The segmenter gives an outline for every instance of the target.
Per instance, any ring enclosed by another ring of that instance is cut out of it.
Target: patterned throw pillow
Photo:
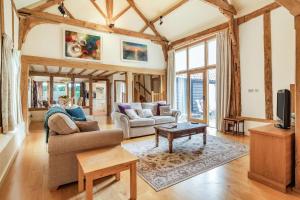
[[[153,117],[153,114],[151,109],[138,109],[137,111],[139,116],[143,118],[148,118]]]
[[[126,109],[125,112],[127,116],[131,119],[139,119],[140,118],[139,114],[138,116],[135,110],[136,109]]]
[[[160,107],[165,106],[171,106],[169,104],[161,103],[159,102],[157,105],[157,115],[161,115],[160,111]]]
[[[167,106],[160,106],[160,115],[163,116],[171,116],[172,114],[171,108],[170,105],[165,105]]]

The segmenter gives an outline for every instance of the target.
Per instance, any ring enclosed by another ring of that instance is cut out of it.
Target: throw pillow
[[[171,108],[168,104],[168,106],[160,106],[160,115],[163,116],[171,116],[172,114]]]
[[[169,106],[169,104],[162,103],[158,103],[157,106],[157,115],[160,115],[160,107],[163,106]]]
[[[80,121],[76,121],[75,123],[78,127],[81,133],[82,132],[88,132],[101,130],[100,129],[97,121],[86,121],[84,122]]]
[[[86,117],[84,112],[81,107],[76,107],[78,108],[66,109],[65,109],[68,114],[72,116],[72,118],[76,121],[86,121]]]
[[[60,113],[55,113],[57,114],[53,114],[48,120],[48,125],[50,130],[62,135],[70,134],[80,132],[79,128],[77,126],[74,121],[71,120],[67,115]]]
[[[127,116],[131,119],[139,119],[140,117],[140,115],[139,117],[134,109],[126,109],[125,112]]]
[[[153,117],[153,114],[151,109],[141,109],[137,110],[139,116],[143,118],[148,118]]]
[[[125,109],[126,110],[127,109],[131,109],[131,106],[127,104],[119,104],[118,106],[120,113],[125,114],[126,115]]]

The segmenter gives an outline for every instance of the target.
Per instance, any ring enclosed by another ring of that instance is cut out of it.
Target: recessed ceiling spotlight
[[[59,12],[64,16],[62,17],[64,17],[66,13],[63,0],[62,0],[58,7]]]
[[[159,24],[160,25],[164,24],[163,23],[163,16],[160,16],[159,21],[160,21]]]

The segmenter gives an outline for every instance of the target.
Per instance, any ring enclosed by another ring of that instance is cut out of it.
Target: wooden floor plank
[[[248,179],[247,174],[249,167],[249,157],[246,156],[216,168],[175,185],[159,192],[155,192],[145,181],[138,177],[137,182],[137,197],[141,200],[183,200],[199,200],[203,199],[208,200],[233,199],[258,200],[299,200],[300,196],[292,191],[287,194],[279,192],[252,180]],[[85,193],[78,193],[77,188],[77,183],[68,184],[55,191],[49,191],[47,187],[48,156],[42,123],[33,123],[30,128],[30,133],[26,138],[14,163],[0,189],[0,200],[47,200],[84,199]],[[121,180],[116,182],[113,177],[107,177],[96,181],[94,189],[94,199],[99,200],[127,200],[130,194],[129,185],[130,176],[128,171],[121,173]],[[211,130],[207,133],[226,138],[230,140],[249,144],[249,137],[226,135]],[[104,117],[99,117],[98,120],[103,122],[99,125],[103,129],[112,128],[111,120]],[[125,141],[123,143],[128,143],[150,139],[154,139],[154,135]]]

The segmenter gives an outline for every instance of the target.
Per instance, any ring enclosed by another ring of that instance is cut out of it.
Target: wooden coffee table
[[[79,192],[83,191],[85,186],[86,189],[86,199],[89,200],[93,199],[93,181],[102,177],[112,175],[116,175],[116,181],[120,180],[120,171],[130,170],[130,200],[136,200],[137,196],[136,175],[136,163],[138,160],[138,158],[127,151],[120,146],[116,147],[104,148],[102,149],[89,151],[77,154],[76,156],[78,161],[78,188]],[[84,185],[84,179],[86,184]]]
[[[165,127],[169,125],[162,125],[156,126],[154,127],[156,132],[155,134],[156,140],[156,147],[158,147],[159,143],[159,136],[161,136],[167,138],[169,143],[169,153],[172,153],[173,151],[173,140],[177,138],[186,137],[184,136],[189,136],[189,139],[191,139],[191,135],[199,134],[203,134],[203,143],[205,146],[206,142],[206,132],[207,124],[200,124],[202,123],[197,124],[193,124],[186,122],[188,123],[177,123],[177,127],[171,128],[167,128]]]

